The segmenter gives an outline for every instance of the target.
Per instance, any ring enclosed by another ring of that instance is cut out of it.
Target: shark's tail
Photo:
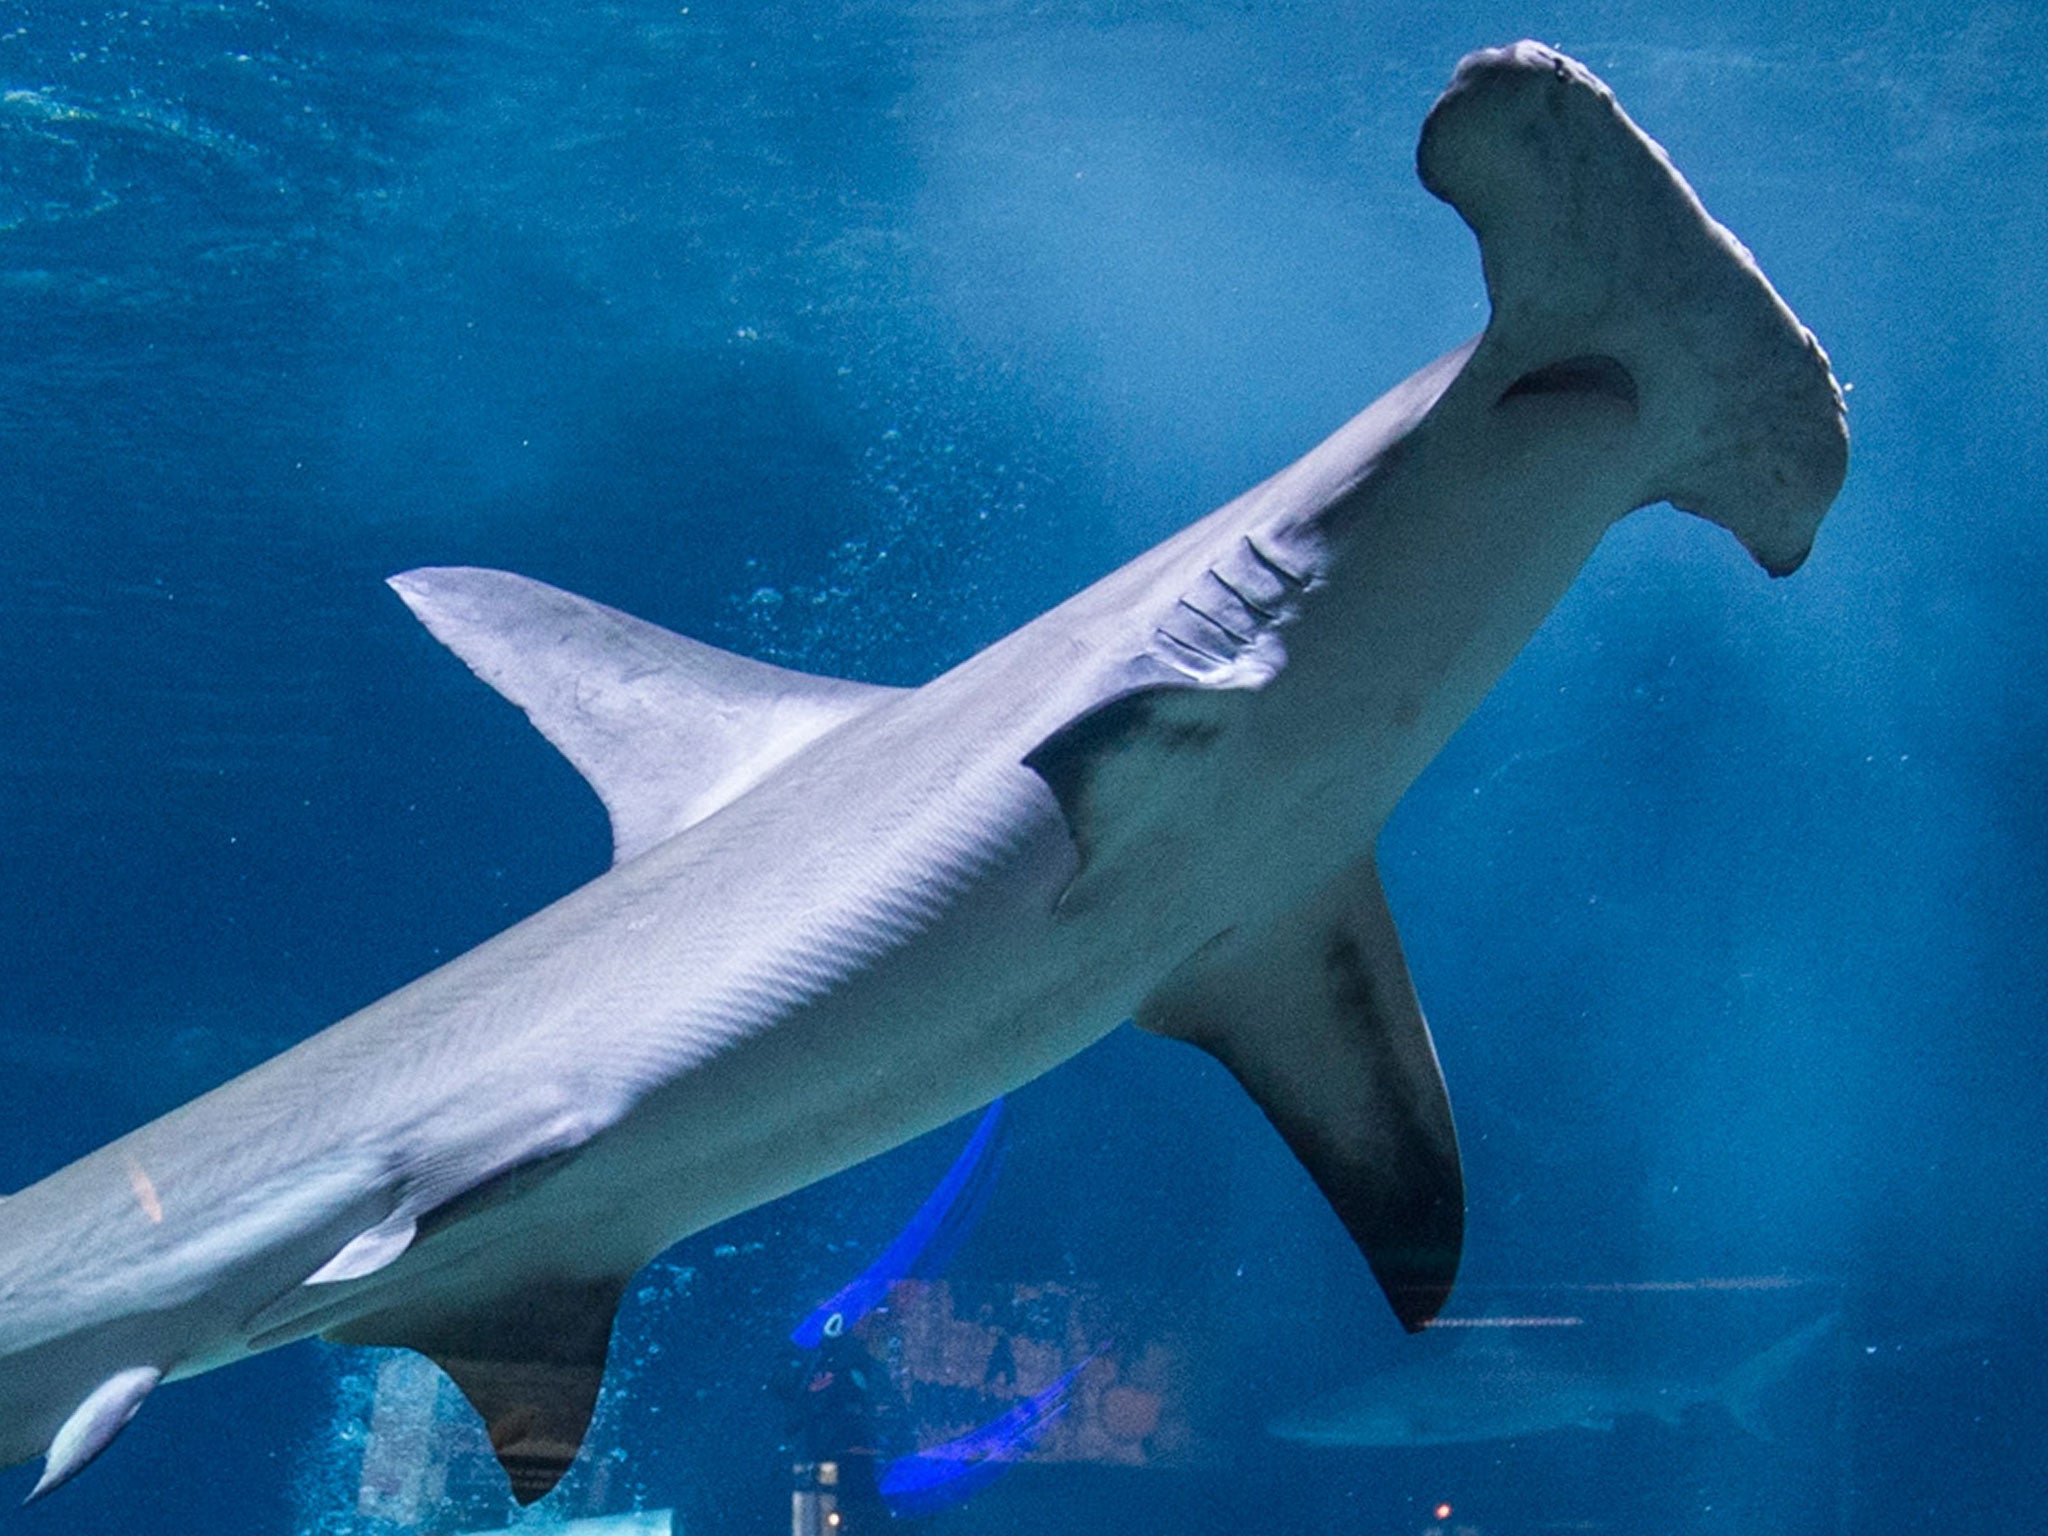
[[[1759,1440],[1770,1441],[1777,1437],[1766,1415],[1766,1404],[1776,1396],[1782,1384],[1804,1368],[1839,1324],[1839,1314],[1827,1313],[1768,1348],[1733,1367],[1717,1384],[1715,1396],[1738,1426]]]

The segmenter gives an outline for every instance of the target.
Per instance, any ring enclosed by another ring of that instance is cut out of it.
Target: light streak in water
[[[806,1316],[789,1337],[800,1348],[813,1349],[850,1328],[876,1308],[894,1285],[913,1276],[930,1277],[947,1262],[984,1206],[998,1160],[991,1152],[1003,1113],[1003,1099],[990,1103],[970,1140],[945,1175],[897,1237],[875,1261]]]
[[[995,1420],[950,1441],[889,1463],[879,1479],[880,1492],[894,1516],[913,1519],[962,1503],[994,1482],[1008,1467],[1024,1457],[1069,1406],[1073,1382],[1091,1360],[1082,1361],[1039,1392],[1023,1400]]]

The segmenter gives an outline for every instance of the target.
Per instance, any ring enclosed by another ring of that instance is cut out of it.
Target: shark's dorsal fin
[[[802,674],[720,651],[592,601],[511,573],[477,568],[448,567],[412,569],[388,582],[425,626],[485,681],[517,705],[593,786],[610,813],[616,863],[631,858],[727,805],[804,745],[898,691]]]
[[[1314,1178],[1362,1250],[1402,1324],[1413,1332],[1427,1325],[1448,1297],[1460,1257],[1464,1216],[1463,1189],[1456,1135],[1440,1070],[1373,863],[1368,857],[1302,907],[1257,932],[1227,933],[1174,972],[1137,1010],[1140,1027],[1199,1045],[1219,1059],[1251,1094]]]
[[[331,1341],[359,1345],[408,1347],[428,1356],[454,1381],[485,1422],[490,1443],[520,1505],[531,1504],[553,1489],[580,1451],[601,1387],[613,1321],[625,1284],[623,1277],[528,1283],[517,1292],[455,1313],[444,1308],[402,1308],[353,1321],[326,1334]]]

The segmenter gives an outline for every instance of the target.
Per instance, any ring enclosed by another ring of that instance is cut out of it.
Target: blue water
[[[1748,1436],[1715,1411],[1440,1449],[1310,1449],[1267,1437],[1271,1416],[1406,1357],[1361,1262],[1256,1109],[1205,1059],[1126,1031],[1015,1097],[1003,1180],[953,1263],[954,1310],[1028,1337],[1052,1295],[1113,1334],[1160,1421],[1126,1405],[1118,1457],[1034,1458],[936,1524],[953,1532],[2025,1532],[2048,1498],[2048,978],[2044,531],[2048,524],[2048,127],[2027,8],[2000,4],[899,4],[229,3],[122,7],[31,1],[0,12],[0,892],[0,1191],[19,1187],[447,959],[604,869],[610,847],[598,802],[529,727],[415,626],[381,578],[424,562],[509,567],[751,655],[879,682],[922,681],[1280,465],[1485,318],[1471,238],[1412,178],[1414,132],[1461,52],[1527,34],[1556,42],[1606,77],[1817,332],[1851,391],[1852,475],[1805,571],[1770,584],[1720,532],[1661,509],[1628,522],[1388,827],[1381,860],[1458,1110],[1472,1206],[1462,1316],[1575,1318],[1568,1349],[1713,1373],[1830,1310],[1840,1333],[1779,1395],[1787,1431]],[[787,1530],[789,1424],[767,1385],[794,1324],[889,1243],[965,1140],[963,1125],[682,1245],[629,1294],[613,1386],[562,1509],[669,1508],[690,1534]],[[395,1522],[360,1493],[380,1357],[306,1344],[161,1392],[100,1466],[11,1524],[25,1531],[423,1532],[503,1523],[503,1490],[458,1456],[445,1495]],[[473,1437],[447,1402],[407,1422]]]

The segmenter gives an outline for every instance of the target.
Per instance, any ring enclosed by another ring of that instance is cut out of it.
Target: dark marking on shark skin
[[[568,1165],[580,1149],[568,1148],[509,1168],[420,1216],[417,1241],[421,1242],[490,1208],[529,1194]]]
[[[1088,781],[1096,765],[1141,747],[1167,754],[1198,752],[1209,748],[1224,731],[1220,722],[1183,715],[1176,717],[1164,706],[1171,690],[1145,689],[1112,700],[1050,736],[1024,759],[1024,765],[1042,777],[1072,818],[1088,801]]]
[[[1374,1159],[1332,1157],[1331,1166],[1343,1169],[1349,1177],[1318,1176],[1318,1185],[1351,1231],[1401,1235],[1398,1239],[1378,1238],[1367,1257],[1384,1290],[1405,1320],[1410,1309],[1433,1316],[1445,1298],[1462,1250],[1464,1211],[1461,1185],[1444,1181],[1438,1169],[1458,1164],[1456,1146],[1441,1146],[1440,1117],[1428,1113],[1421,1095],[1388,1095],[1375,1102]],[[1351,1022],[1358,1048],[1369,1062],[1369,1080],[1385,1084],[1406,1079],[1413,1072],[1396,1047],[1404,1038],[1384,1026],[1400,1004],[1386,995],[1388,977],[1376,974],[1355,934],[1342,930],[1331,937],[1324,954],[1324,982],[1334,1014]]]
[[[1634,376],[1617,360],[1601,353],[1571,357],[1525,372],[1506,387],[1495,404],[1502,407],[1516,400],[1550,396],[1587,396],[1616,401],[1634,412],[1639,406],[1639,390]]]

